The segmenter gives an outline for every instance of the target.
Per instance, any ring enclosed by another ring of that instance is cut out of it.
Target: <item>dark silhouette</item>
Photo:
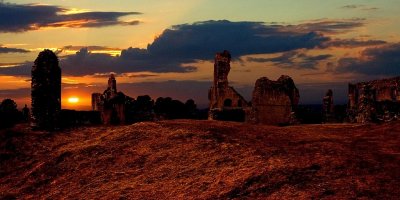
[[[30,118],[30,109],[28,108],[26,104],[25,104],[24,108],[22,110],[22,118],[24,122],[29,122]]]
[[[101,124],[101,119],[100,112],[94,111],[80,111],[72,110],[62,109],[60,113],[60,127],[63,128],[72,128],[84,125],[96,125]]]
[[[323,96],[322,105],[322,117],[323,117],[322,121],[325,122],[333,122],[334,114],[333,94],[333,92],[330,88],[326,93],[324,97]]]
[[[59,62],[57,56],[50,50],[46,49],[40,53],[35,61],[31,71],[32,75],[31,89],[32,105],[32,113],[33,121],[32,126],[39,129],[52,130],[58,128],[59,121],[59,115],[61,108],[61,70],[59,66]]]
[[[185,102],[187,103],[184,103],[178,100],[173,100],[173,99],[169,97],[163,98],[164,97],[159,97],[156,101],[154,107],[154,111],[158,119],[194,119],[198,118],[198,113],[197,106],[194,101],[195,100],[190,99]]]
[[[108,81],[108,86],[106,90],[102,93],[92,93],[92,107],[93,111],[98,111],[101,115],[101,120],[103,124],[126,124],[126,102],[129,97],[122,92],[117,91],[116,79],[114,74],[110,74]]]
[[[128,98],[126,101],[126,117],[127,123],[131,123],[143,121],[150,121],[154,120],[154,109],[153,111],[154,104],[154,100],[152,100],[150,96],[146,95],[142,95],[144,96],[138,96],[136,100],[132,98]]]
[[[17,104],[11,99],[5,99],[1,102],[0,107],[0,128],[8,128],[12,127],[17,123],[20,121],[20,113],[17,109]]]

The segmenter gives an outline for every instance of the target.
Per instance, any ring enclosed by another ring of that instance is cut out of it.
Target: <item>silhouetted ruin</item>
[[[51,130],[58,128],[59,122],[59,116],[61,108],[61,70],[57,56],[50,50],[46,49],[40,53],[35,61],[31,72],[32,76],[31,87],[32,115],[32,126],[35,128]]]
[[[125,106],[126,96],[121,92],[117,92],[116,80],[114,74],[111,74],[108,80],[108,86],[106,90],[102,94],[98,93],[92,93],[92,107],[93,111],[99,111],[101,114],[102,123],[106,124],[125,124]]]
[[[349,84],[348,96],[349,100],[348,102],[347,117],[350,122],[364,123],[378,121],[388,121],[396,119],[400,116],[400,77],[393,78],[387,79],[368,81],[370,82],[364,82],[353,84]]]
[[[253,94],[252,105],[245,100],[235,89],[228,84],[228,76],[230,69],[231,54],[225,50],[223,53],[216,53],[214,67],[214,79],[213,84],[209,91],[210,108],[209,113],[209,119],[237,121],[245,121],[254,123],[271,124],[277,125],[280,124],[291,124],[296,122],[294,112],[299,101],[299,92],[295,85],[293,80],[288,76],[282,76],[276,81],[272,81],[264,77],[257,80]]]
[[[249,113],[248,121],[258,123],[276,125],[292,124],[295,123],[295,116],[294,112],[298,104],[299,100],[299,92],[295,85],[293,80],[288,76],[283,75],[276,81],[272,81],[265,77],[260,78],[256,82],[252,98],[252,107],[250,115]]]
[[[323,117],[322,121],[325,122],[332,122],[334,117],[334,111],[333,96],[333,92],[330,88],[326,93],[327,94],[323,97],[322,104],[322,117]]]
[[[233,87],[229,86],[228,79],[228,75],[230,70],[230,66],[231,56],[229,52],[225,50],[224,52],[216,54],[214,64],[214,77],[213,84],[209,91],[210,108],[209,115],[209,119],[218,119],[225,120],[227,117],[232,116],[232,120],[237,121],[244,121],[245,117],[245,113],[244,109],[248,107],[248,103]],[[230,114],[231,112],[236,113],[241,113],[242,116],[236,117]]]

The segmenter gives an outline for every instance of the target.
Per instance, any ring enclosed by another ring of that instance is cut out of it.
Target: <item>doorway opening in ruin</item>
[[[242,107],[242,101],[240,100],[238,100],[238,104],[237,102],[238,107]]]
[[[232,105],[232,100],[230,99],[225,99],[224,102],[224,107],[231,107]]]

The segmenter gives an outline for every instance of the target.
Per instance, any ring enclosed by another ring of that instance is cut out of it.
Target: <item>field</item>
[[[366,199],[398,199],[400,195],[400,122],[377,125],[338,124],[306,125],[279,127],[215,121],[173,120],[172,121],[146,122],[125,126],[108,126],[84,127],[67,130],[57,133],[33,132],[25,125],[19,125],[13,129],[0,131],[0,199],[61,199],[248,199],[347,199],[351,198]]]

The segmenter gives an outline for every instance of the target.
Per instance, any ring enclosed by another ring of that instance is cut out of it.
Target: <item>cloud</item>
[[[252,62],[261,62],[259,63],[267,62],[271,62],[277,64],[278,67],[286,68],[305,69],[317,69],[317,66],[319,62],[326,60],[332,57],[332,55],[328,54],[317,55],[317,56],[308,55],[301,51],[290,51],[288,52],[282,53],[280,56],[271,58],[258,58],[250,57],[246,60]]]
[[[78,76],[112,72],[119,73],[139,72],[144,71],[160,73],[169,72],[192,72],[197,69],[192,64],[202,60],[213,60],[215,53],[226,49],[230,51],[234,60],[238,60],[242,56],[253,54],[268,54],[292,51],[302,49],[306,49],[323,48],[325,43],[331,41],[331,38],[324,35],[324,33],[340,33],[347,32],[364,25],[364,21],[360,19],[351,19],[347,20],[328,20],[324,21],[320,20],[303,24],[293,25],[286,25],[268,24],[261,22],[233,22],[225,20],[215,21],[206,21],[187,24],[176,25],[163,31],[161,35],[145,48],[130,48],[121,50],[119,57],[104,53],[90,52],[88,47],[82,48],[73,55],[67,55],[60,60],[61,65],[64,74]],[[30,74],[30,68],[33,64],[26,63],[13,69],[0,69],[0,74],[19,75],[26,75]],[[307,56],[302,56],[303,61],[299,66],[312,67],[311,62],[316,62],[320,57],[314,58]],[[104,47],[92,46],[89,48],[106,48]],[[74,48],[79,46],[71,46],[67,48]]]
[[[361,47],[369,46],[373,46],[387,44],[387,42],[386,41],[378,40],[366,40],[348,39],[336,39],[327,42],[322,46],[326,47],[324,48],[331,47],[350,48]]]
[[[364,49],[359,57],[349,57],[341,58],[338,62],[335,71],[341,73],[349,72],[353,72],[368,75],[387,75],[392,76],[400,74],[400,43],[396,43],[392,44],[389,44],[378,47]]]
[[[50,27],[54,28],[59,27],[79,28],[86,27],[100,27],[116,25],[136,25],[140,22],[136,20],[130,21],[122,21],[118,19],[121,17],[131,15],[137,15],[142,13],[136,12],[93,12],[71,13],[67,12],[72,10],[70,9],[58,6],[35,4],[17,4],[0,2],[0,32],[21,32],[35,30]]]
[[[77,46],[69,45],[61,48],[60,49],[64,51],[66,50],[73,51],[78,51],[84,48],[87,48],[88,51],[120,51],[123,49],[110,47],[104,46]]]
[[[366,11],[378,10],[380,8],[374,7],[370,7],[365,5],[357,4],[349,4],[351,5],[346,5],[339,8],[345,9],[349,9],[354,10],[354,9]]]
[[[282,27],[282,31],[287,30],[285,31],[292,32],[301,32],[305,33],[310,32],[316,32],[326,34],[330,34],[330,35],[347,33],[361,27],[365,26],[366,21],[362,18],[351,18],[353,19],[348,19],[334,20],[326,19],[314,20],[296,25],[290,25],[284,26]]]
[[[0,44],[0,54],[3,53],[26,53],[30,52],[29,50],[17,48],[12,48],[6,47]]]

